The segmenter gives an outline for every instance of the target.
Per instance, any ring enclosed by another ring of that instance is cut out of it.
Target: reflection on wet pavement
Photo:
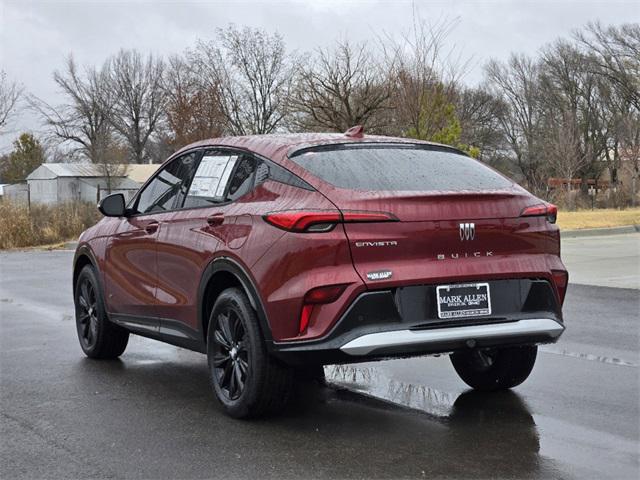
[[[547,474],[556,471],[555,461],[539,457],[540,444],[538,432],[532,415],[526,403],[518,394],[511,391],[488,393],[468,390],[456,395],[425,386],[402,382],[387,376],[375,367],[346,365],[336,365],[325,368],[326,379],[330,384],[339,388],[348,388],[361,394],[408,408],[421,411],[438,418],[446,429],[440,440],[442,448],[462,452],[466,459],[481,459],[488,464],[501,465],[494,472],[505,471],[506,465],[517,463],[521,472],[540,472],[541,467]],[[482,467],[478,467],[478,471],[487,471]]]
[[[638,363],[615,357],[585,353],[575,352],[570,351],[551,346],[541,346],[540,350],[547,353],[583,359],[591,361],[595,361],[607,364],[632,367],[639,367]]]
[[[424,385],[401,381],[389,375],[386,368],[366,365],[332,365],[324,368],[327,381],[333,387],[347,389],[377,400],[426,413],[440,421],[447,429],[443,438],[446,444],[451,441],[450,449],[464,445],[465,455],[477,456],[487,462],[498,465],[504,462],[517,462],[524,472],[539,472],[546,476],[553,471],[552,478],[567,478],[568,472],[577,477],[598,478],[639,478],[633,472],[640,472],[638,444],[619,436],[606,433],[550,416],[535,414],[522,396],[514,391],[494,392],[482,392],[467,390],[457,393],[446,392]],[[610,363],[619,366],[625,363]]]
[[[438,417],[448,417],[457,397],[426,386],[402,382],[386,376],[379,370],[373,367],[346,365],[333,365],[325,368],[325,374],[328,382],[382,400],[425,412]]]

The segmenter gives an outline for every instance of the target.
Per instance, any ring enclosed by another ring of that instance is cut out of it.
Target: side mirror
[[[107,196],[100,201],[98,205],[98,209],[104,216],[111,217],[120,217],[125,216],[126,210],[124,194],[120,193],[116,193]]]

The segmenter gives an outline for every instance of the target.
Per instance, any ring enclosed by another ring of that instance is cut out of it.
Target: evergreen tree
[[[9,183],[17,183],[24,182],[28,175],[45,161],[44,149],[38,140],[31,133],[22,133],[19,137],[13,144],[15,149],[8,155],[4,157],[1,168],[3,181]]]

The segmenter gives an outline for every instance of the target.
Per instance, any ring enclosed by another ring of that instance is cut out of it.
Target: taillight
[[[265,221],[281,229],[293,232],[322,232],[331,230],[336,224],[340,223],[383,222],[396,221],[399,219],[388,213],[380,212],[347,211],[341,212],[337,211],[295,210],[272,212],[263,216]]]
[[[561,306],[563,305],[566,293],[568,281],[568,273],[565,271],[552,271],[553,278],[558,294]]]
[[[299,324],[299,333],[302,334],[307,329],[313,310],[313,306],[319,304],[327,304],[336,301],[344,291],[347,286],[346,284],[339,284],[319,287],[309,290],[305,295],[303,301],[303,307],[301,313]]]
[[[557,216],[557,206],[550,204],[540,204],[528,207],[527,207],[522,211],[520,216],[526,217],[527,216],[545,216],[548,222],[552,224],[556,222]]]
[[[285,211],[283,212],[273,212],[268,214],[263,217],[265,221],[277,227],[288,231],[299,232],[307,231],[311,227],[315,225],[334,225],[342,220],[341,214],[337,211]]]

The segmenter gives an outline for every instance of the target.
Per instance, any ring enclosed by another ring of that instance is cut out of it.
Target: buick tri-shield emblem
[[[475,237],[475,223],[459,223],[459,232],[460,240],[463,241],[473,240]]]

